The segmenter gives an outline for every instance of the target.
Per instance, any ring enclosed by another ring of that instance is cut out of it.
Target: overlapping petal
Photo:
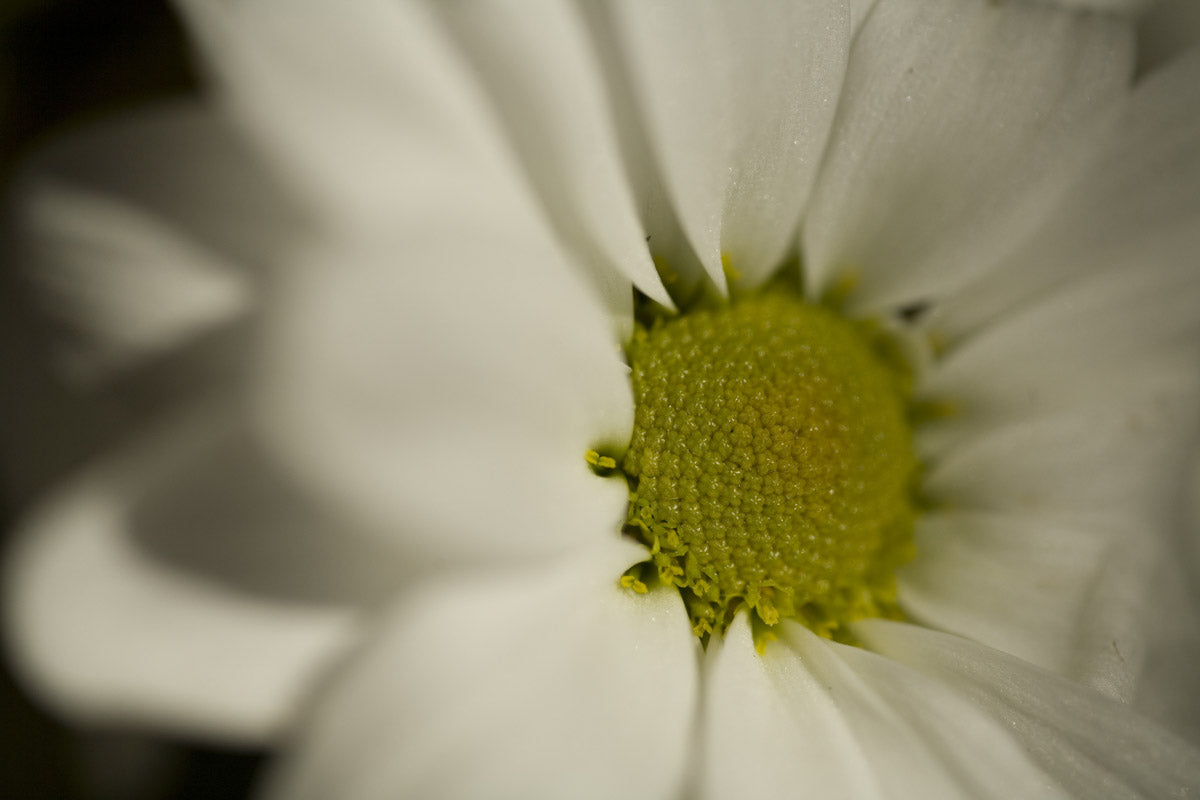
[[[1002,652],[991,650],[958,637],[880,620],[858,623],[855,629],[868,648],[912,668],[969,703],[976,720],[1002,725],[1058,786],[1074,797],[1184,797],[1200,786],[1200,753],[1169,733],[1132,713],[1126,705],[1105,698],[1087,688],[1044,672]],[[923,703],[923,691],[913,699]]]
[[[697,695],[697,645],[678,594],[670,589],[639,596],[618,586],[620,571],[645,555],[639,546],[614,539],[536,568],[467,576],[414,592],[383,625],[382,633],[339,674],[315,706],[294,758],[285,763],[270,796],[295,800],[335,796],[349,800],[389,797],[455,798],[663,798],[677,795],[683,787]]]
[[[322,669],[357,638],[362,586],[334,588],[326,578],[338,570],[338,557],[307,560],[303,542],[277,502],[254,509],[256,528],[279,524],[272,553],[263,530],[255,530],[258,556],[270,562],[265,574],[244,563],[245,549],[211,550],[202,567],[161,557],[162,539],[201,532],[220,540],[226,530],[206,530],[186,504],[162,508],[160,490],[193,469],[227,433],[225,414],[206,410],[182,415],[162,429],[152,429],[130,448],[87,470],[48,499],[26,519],[8,568],[6,619],[20,671],[53,705],[88,723],[143,724],[187,734],[257,743],[273,740],[292,722],[292,715]],[[330,594],[309,593],[303,600],[271,583],[271,571],[291,573],[291,580],[303,581],[303,574],[335,591]],[[239,514],[223,509],[226,524]]]
[[[273,247],[298,229],[298,213],[246,147],[217,116],[192,103],[182,102],[144,111],[54,144],[26,168],[14,192],[14,205],[21,224],[17,245],[22,264],[45,306],[72,334],[63,341],[66,368],[79,377],[103,376],[169,352],[246,315],[257,297],[257,271],[269,261]]]
[[[72,334],[63,345],[63,366],[68,374],[87,380],[116,372],[180,347],[247,314],[254,294],[250,280],[223,260],[140,209],[125,206],[119,200],[45,182],[24,197],[29,236],[27,262],[51,313],[64,323]]]
[[[1115,17],[1071,13],[1050,4],[891,0],[879,0],[856,37],[829,149],[824,159],[802,238],[809,287],[817,295],[848,277],[857,279],[854,307],[866,311],[936,298],[990,263],[1044,217],[1058,191],[1081,169],[1092,129],[1127,89],[1132,67],[1132,38],[1127,24]]]
[[[455,196],[466,207],[472,200],[471,186],[479,180],[520,182],[503,156],[503,138],[470,77],[465,62],[453,49],[428,8],[416,3],[361,2],[345,8],[311,0],[286,4],[265,0],[233,4],[203,0],[181,0],[180,7],[199,43],[225,111],[258,145],[263,158],[316,209],[324,223],[360,227],[385,226],[421,210],[423,199],[435,205]]]
[[[437,4],[490,97],[526,173],[538,189],[546,214],[553,220],[582,259],[602,262],[596,273],[607,278],[600,289],[610,306],[626,314],[630,300],[630,282],[654,300],[669,306],[671,302],[651,260],[634,193],[625,170],[607,84],[579,7],[561,0],[546,0],[533,4],[509,0],[505,2]]]
[[[862,650],[828,642],[789,620],[780,624],[779,640],[769,643],[761,657],[753,648],[744,616],[732,625],[722,645],[710,649],[706,704],[703,797],[773,798],[794,793],[798,787],[820,797],[854,798],[1063,796],[1004,726],[981,715],[970,700],[901,665]]]
[[[652,147],[682,225],[713,283],[725,289],[725,262],[752,287],[764,281],[792,249],[795,231],[807,202],[836,105],[851,33],[849,11],[843,3],[786,3],[769,1],[731,5],[727,3],[628,2],[615,4],[614,15]]]
[[[1160,286],[1171,281],[1190,298],[1195,290],[1195,254],[1200,247],[1200,228],[1194,223],[1200,213],[1200,198],[1195,189],[1200,179],[1200,50],[1195,50],[1146,78],[1115,110],[1115,119],[1102,129],[1102,141],[1087,169],[1057,198],[1039,226],[1006,257],[935,310],[929,323],[951,341],[961,339],[1059,286],[1075,282],[1128,280],[1141,276],[1148,284]],[[1164,292],[1160,298],[1176,317],[1180,306]],[[1145,321],[1153,328],[1161,323],[1153,316]],[[1125,278],[1106,275],[1112,272],[1124,273]],[[1142,319],[1124,313],[1126,319]]]
[[[584,528],[609,529],[620,522],[621,491],[593,480],[582,457],[589,447],[615,443],[628,432],[632,410],[618,332],[628,330],[630,308],[614,309],[595,285],[616,286],[611,260],[581,261],[559,247],[475,77],[434,10],[417,4],[360,3],[346,13],[327,4],[305,3],[278,20],[271,2],[239,7],[192,1],[187,6],[215,57],[214,68],[239,77],[227,87],[236,113],[317,201],[333,224],[296,243],[288,273],[280,276],[265,328],[257,397],[265,436],[308,484],[434,557],[518,557],[569,548],[559,529],[566,519],[585,520]],[[337,70],[326,70],[332,52],[342,53]],[[574,72],[582,80],[590,74],[586,60]],[[567,57],[549,46],[546,58]],[[559,19],[569,32],[572,17]]]
[[[1195,428],[1194,403],[1200,379],[1195,369],[1200,322],[1194,310],[1200,305],[1200,286],[1189,264],[1152,264],[1141,270],[1111,270],[1085,278],[1030,302],[955,349],[933,367],[923,382],[925,392],[954,401],[958,413],[922,431],[921,446],[930,462],[927,490],[960,504],[1084,513],[1102,510],[1150,521],[1157,510],[1170,507],[1187,452],[1187,432]]]
[[[186,99],[164,103],[108,119],[55,141],[26,165],[14,192],[19,211],[23,188],[34,190],[44,181],[86,194],[111,198],[123,206],[142,210],[168,228],[243,270],[258,270],[269,264],[278,242],[294,235],[306,222],[289,194],[227,117],[201,101]]]
[[[1155,553],[1144,546],[1140,552],[1122,543],[1144,531],[1116,529],[1111,521],[1055,518],[1051,516],[1004,511],[945,510],[924,515],[915,530],[918,557],[900,572],[900,594],[906,612],[916,621],[936,629],[952,632],[1011,654],[1042,667],[1079,680],[1095,680],[1118,695],[1128,695],[1143,643],[1144,624],[1131,626],[1121,613],[1112,614],[1102,595],[1127,603],[1135,620],[1151,610],[1137,589],[1128,596],[1118,590],[1122,573],[1136,584],[1144,580]],[[1091,650],[1097,647],[1119,663],[1109,665],[1096,664]],[[1095,624],[1108,625],[1103,642],[1096,642]],[[1101,608],[1111,614],[1101,624],[1092,619]]]

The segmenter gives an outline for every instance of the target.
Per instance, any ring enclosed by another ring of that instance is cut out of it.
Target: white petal
[[[672,304],[650,258],[632,190],[624,171],[616,128],[596,54],[578,7],[556,0],[540,0],[536,3],[497,0],[487,3],[434,5],[444,15],[476,69],[509,133],[512,145],[538,189],[547,212],[586,261],[596,263],[599,274],[609,276],[603,290],[611,305],[627,308],[631,282],[653,299],[668,306]]]
[[[164,227],[243,268],[261,267],[270,262],[281,242],[294,235],[303,225],[296,207],[248,144],[217,111],[192,100],[181,100],[120,115],[63,138],[41,152],[26,167],[24,180],[35,189],[42,180],[93,196],[110,198],[123,207],[134,209]]]
[[[1187,262],[1140,270],[1110,270],[1086,276],[1059,291],[1045,293],[958,345],[924,377],[922,391],[957,404],[960,414],[921,430],[918,443],[931,462],[927,488],[957,504],[1016,502],[1019,507],[1077,511],[1113,510],[1128,517],[1146,519],[1162,507],[1177,484],[1181,461],[1188,456],[1188,432],[1195,429],[1195,402],[1200,393],[1200,377],[1195,369],[1200,323],[1200,285]]]
[[[1059,794],[1001,726],[979,716],[970,703],[916,673],[865,651],[828,642],[792,622],[781,623],[778,640],[768,644],[762,657],[755,653],[743,618],[735,623],[722,646],[711,655],[706,715],[705,764],[710,774],[701,783],[702,796],[768,798],[793,795],[800,786],[806,795],[837,798],[978,797],[1051,797]]]
[[[69,324],[77,340],[66,348],[64,366],[79,379],[88,380],[138,363],[187,344],[206,333],[233,322],[249,310],[255,289],[244,273],[147,210],[130,206],[118,199],[43,180],[21,197],[24,229],[25,266],[45,298],[49,313]]]
[[[331,604],[371,608],[412,577],[415,565],[400,552],[305,495],[264,452],[249,425],[230,411],[231,419],[192,443],[173,443],[172,464],[159,466],[127,510],[128,534],[144,555],[197,577],[215,581],[237,592],[306,605]]]
[[[1179,427],[1190,409],[1177,392],[1157,393],[1158,386],[1149,386],[1146,393],[1121,397],[1111,408],[1084,407],[1026,421],[990,427],[940,440],[938,453],[926,454],[930,464],[923,486],[930,496],[958,507],[1067,514],[1109,513],[1128,520],[1142,517],[1149,529],[1162,521],[1158,517],[1178,490],[1182,453],[1171,453],[1171,445],[1190,435],[1192,426]]]
[[[305,735],[273,787],[273,796],[290,800],[333,797],[362,800],[390,797],[453,798],[658,798],[678,796],[693,731],[697,684],[697,646],[677,592],[668,589],[638,596],[617,586],[622,569],[646,555],[643,548],[615,539],[533,570],[472,576],[414,593],[395,616],[385,621],[378,638],[338,676],[315,707]]]
[[[199,41],[227,109],[289,184],[297,188],[327,226],[373,231],[420,225],[425,219],[444,219],[448,209],[467,219],[487,218],[497,227],[534,225],[541,215],[500,128],[467,65],[430,9],[422,4],[366,0],[345,8],[313,0],[283,3],[270,0],[233,4],[212,0],[181,0],[181,7]]]
[[[617,26],[631,66],[631,77],[669,193],[694,249],[719,290],[725,288],[722,258],[752,286],[767,278],[789,251],[814,179],[836,105],[850,37],[849,12],[844,3],[722,2],[624,2],[615,7]]]
[[[646,232],[646,245],[665,285],[674,298],[689,298],[706,280],[706,273],[677,217],[647,130],[647,122],[640,110],[640,99],[617,20],[616,7],[606,3],[583,3],[577,5],[587,27],[605,83],[613,122],[616,128],[627,179],[637,200],[639,214]]]
[[[872,650],[899,661],[952,688],[955,693],[969,700],[981,721],[992,720],[1010,730],[1034,760],[1073,797],[1186,797],[1200,789],[1200,753],[1131,711],[1129,707],[1015,659],[960,638],[905,625],[873,620],[856,624],[855,631]]]
[[[1151,523],[1178,490],[1181,463],[1189,454],[1189,432],[1196,430],[1195,405],[1200,393],[1200,376],[1197,372],[1200,286],[1189,263],[1140,270],[1111,270],[1084,277],[1060,291],[1045,294],[956,346],[924,376],[922,391],[955,404],[957,415],[921,429],[917,442],[930,462],[927,489],[957,505],[999,508],[1009,502],[1020,508],[1075,512],[1109,511]]]
[[[900,572],[901,601],[908,614],[925,625],[965,636],[1077,680],[1093,679],[1097,670],[1092,661],[1090,629],[1099,624],[1110,623],[1103,649],[1108,654],[1118,638],[1127,670],[1132,672],[1139,642],[1125,640],[1121,619],[1091,620],[1102,605],[1094,596],[1114,589],[1114,570],[1137,572],[1134,564],[1120,561],[1127,556],[1113,532],[1095,524],[1028,515],[947,510],[925,514],[917,524],[916,539],[918,557]]]
[[[851,21],[852,31],[856,34],[860,29],[873,8],[876,4],[877,0],[850,0],[849,4],[851,16]]]
[[[706,660],[705,683],[703,774],[699,783],[699,796],[712,798],[785,796],[799,786],[820,797],[872,798],[885,796],[864,747],[858,742],[846,718],[846,710],[830,686],[821,683],[794,649],[785,642],[772,642],[761,657],[756,652],[744,613],[728,629],[723,640],[710,641]]]
[[[430,5],[366,0],[345,8],[311,0],[297,3],[269,0],[232,4],[211,0],[181,0],[181,7],[199,40],[228,112],[257,144],[263,157],[308,203],[321,227],[375,235],[457,220],[461,227],[485,223],[490,230],[544,228],[546,216],[475,73]],[[582,273],[608,302],[611,328],[624,337],[632,326],[629,290],[610,262],[571,260],[562,266]]]
[[[922,376],[920,391],[928,397],[950,400],[963,411],[964,424],[1036,417],[1063,410],[1093,405],[1113,406],[1127,395],[1149,395],[1148,388],[1158,384],[1164,392],[1195,393],[1194,366],[1200,353],[1200,271],[1191,262],[1153,264],[1143,268],[1085,273],[1058,291],[1042,292],[953,347]]]
[[[1104,146],[1097,152],[1087,171],[1058,199],[1030,239],[934,313],[931,323],[951,339],[964,336],[1063,284],[1117,269],[1143,276],[1149,286],[1172,280],[1194,299],[1196,288],[1194,255],[1200,248],[1200,227],[1194,223],[1200,214],[1200,49],[1157,72],[1137,86],[1131,98],[1116,110],[1123,112],[1105,131]]]
[[[632,399],[627,370],[607,313],[552,247],[519,229],[491,230],[486,221],[402,229],[384,241],[326,242],[324,248],[297,255],[287,282],[273,295],[257,375],[259,417],[271,445],[311,488],[334,500],[387,535],[429,555],[453,558],[514,558],[563,551],[587,536],[619,531],[628,495],[623,480],[596,478],[584,462],[589,447],[622,447],[632,427]]]
[[[206,415],[148,435],[139,446],[84,473],[28,516],[9,564],[5,609],[15,665],[36,691],[73,718],[92,723],[147,725],[189,735],[261,743],[278,736],[291,722],[294,711],[321,670],[357,636],[356,617],[350,605],[285,602],[230,589],[196,575],[189,576],[148,555],[136,538],[139,506],[160,480],[196,455],[219,430]],[[288,569],[287,560],[270,567]]]
[[[853,301],[863,310],[930,299],[986,265],[1041,219],[1060,187],[1077,171],[1092,125],[1126,89],[1132,67],[1132,35],[1122,19],[1065,12],[1049,4],[993,3],[982,0],[879,0],[855,40],[837,118],[803,234],[809,286],[816,295],[849,273],[862,279]]]

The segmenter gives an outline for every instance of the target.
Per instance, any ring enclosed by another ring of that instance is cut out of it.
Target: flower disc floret
[[[750,607],[760,628],[790,617],[825,635],[844,636],[844,623],[866,616],[897,616],[893,572],[910,554],[916,507],[912,496],[919,463],[913,454],[905,376],[868,327],[785,292],[771,292],[726,305],[662,319],[638,329],[628,347],[635,403],[634,431],[620,467],[631,483],[627,530],[651,548],[648,562],[626,574],[625,583],[636,588],[654,576],[681,589],[697,636],[721,633],[740,607]]]

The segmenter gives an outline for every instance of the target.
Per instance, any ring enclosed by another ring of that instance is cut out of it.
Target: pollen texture
[[[896,616],[893,570],[911,556],[918,463],[913,453],[904,375],[867,328],[784,292],[764,294],[713,310],[698,310],[638,328],[628,348],[635,402],[634,433],[620,466],[631,484],[626,531],[648,545],[651,557],[624,577],[631,586],[656,578],[680,588],[698,637],[721,633],[741,607],[748,607],[760,632],[786,618],[797,619],[823,635],[845,638],[845,623],[867,616]]]

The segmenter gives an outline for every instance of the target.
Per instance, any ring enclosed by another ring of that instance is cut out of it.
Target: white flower
[[[1200,790],[1198,753],[1132,710],[1144,648],[1162,616],[1191,612],[1153,603],[1196,416],[1200,306],[1200,52],[1177,59],[1132,87],[1133,37],[1120,16],[1028,1],[880,0],[876,3],[682,2],[291,3],[188,0],[183,5],[213,72],[225,117],[179,107],[60,151],[27,200],[42,266],[63,305],[101,342],[78,361],[93,371],[145,358],[235,319],[234,377],[69,486],[35,513],[11,570],[10,625],[20,665],[50,698],[84,716],[133,720],[258,741],[295,736],[295,749],[273,788],[279,797],[1173,796]],[[582,453],[599,441],[628,442],[634,407],[621,348],[632,328],[631,288],[670,303],[652,256],[690,282],[705,275],[724,291],[726,257],[753,288],[797,249],[811,297],[853,276],[847,314],[882,320],[915,342],[937,340],[916,370],[920,398],[954,400],[960,413],[917,430],[925,491],[945,503],[918,520],[916,558],[900,573],[900,600],[911,622],[855,622],[860,648],[828,642],[788,619],[760,656],[744,614],[702,649],[674,588],[628,593],[616,580],[646,549],[621,536],[627,487],[591,474]]]

